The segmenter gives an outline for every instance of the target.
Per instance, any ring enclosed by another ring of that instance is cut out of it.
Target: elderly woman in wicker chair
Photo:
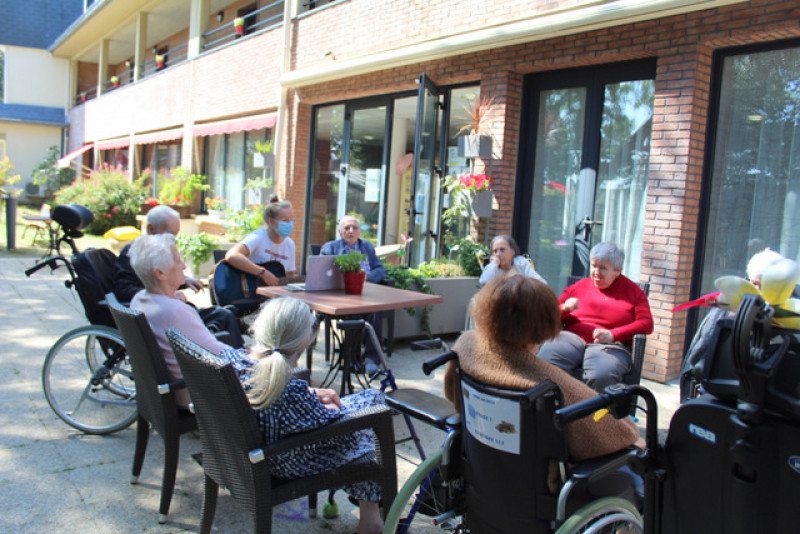
[[[144,285],[144,289],[135,294],[130,304],[131,308],[144,313],[163,355],[170,375],[176,380],[183,377],[171,346],[166,337],[166,330],[173,327],[185,334],[187,338],[207,348],[216,354],[231,347],[217,339],[204,323],[196,308],[192,307],[177,296],[179,287],[185,283],[184,271],[185,266],[175,245],[175,237],[170,233],[139,236],[131,246],[130,253],[131,264],[136,274]],[[176,399],[180,406],[188,406],[190,401],[188,393],[184,388],[176,391]]]
[[[316,320],[309,307],[298,299],[285,297],[268,301],[261,309],[252,327],[255,344],[249,353],[242,349],[223,351],[219,357],[233,364],[251,403],[258,416],[259,426],[268,444],[290,435],[322,427],[345,414],[384,402],[383,392],[371,388],[340,399],[333,390],[310,388],[307,382],[294,376],[292,371],[296,366],[299,358],[316,336]],[[337,437],[300,449],[294,449],[271,460],[270,469],[275,476],[290,479],[308,476],[355,461],[371,461],[376,457],[374,437],[370,431],[360,431],[350,435]],[[381,498],[380,484],[372,481],[364,481],[345,487],[345,491],[359,502],[360,515],[358,534],[381,533],[383,526],[378,504]]]

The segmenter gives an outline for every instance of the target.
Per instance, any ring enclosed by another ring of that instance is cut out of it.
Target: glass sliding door
[[[413,173],[414,179],[412,183],[409,235],[415,239],[409,249],[410,264],[415,265],[422,261],[430,260],[435,254],[438,237],[438,211],[440,174],[439,169],[440,147],[437,137],[440,103],[440,91],[426,75],[421,75],[419,83],[419,90],[413,164]]]
[[[361,237],[375,244],[380,244],[384,229],[385,215],[384,211],[387,147],[387,126],[390,114],[388,100],[375,105],[355,104],[325,106],[317,108],[315,116],[315,132],[310,199],[309,243],[319,245],[338,238],[337,221],[346,214],[357,215],[362,221]]]
[[[702,261],[702,273],[699,294],[713,291],[715,278],[726,275],[744,276],[746,264],[752,254],[769,247],[796,261],[800,261],[800,48],[795,41],[795,47],[766,51],[734,51],[723,57],[717,58],[718,94],[713,112],[716,117],[714,147],[708,170],[710,177],[707,198],[707,223]]]
[[[387,116],[387,105],[348,110],[349,119],[346,131],[344,157],[345,165],[340,169],[341,177],[338,213],[338,219],[347,214],[356,215],[362,222],[361,237],[377,245],[383,229],[383,198],[385,169],[384,165]]]
[[[536,263],[537,269],[557,292],[564,288],[568,275],[588,275],[588,258],[590,247],[602,241],[614,241],[626,251],[626,260],[622,271],[634,280],[638,278],[647,180],[654,87],[651,77],[655,72],[649,63],[584,70],[542,76],[529,92],[535,136],[529,143],[533,153],[521,191],[530,201],[529,209],[521,209],[517,221],[518,235]]]

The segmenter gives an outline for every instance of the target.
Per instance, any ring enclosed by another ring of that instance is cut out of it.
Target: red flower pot
[[[345,294],[351,294],[358,295],[362,294],[366,276],[364,271],[356,273],[347,272],[343,273]]]
[[[234,26],[236,34],[242,36],[240,35],[244,35],[244,25],[237,25],[235,26]]]

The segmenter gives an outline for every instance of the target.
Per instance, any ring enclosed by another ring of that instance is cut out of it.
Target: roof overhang
[[[381,50],[377,52],[285,73],[279,78],[283,87],[299,87],[453,56],[493,49],[611,27],[745,2],[748,0],[589,0],[574,6],[542,13],[481,28],[470,28],[434,39],[404,44],[398,48]]]

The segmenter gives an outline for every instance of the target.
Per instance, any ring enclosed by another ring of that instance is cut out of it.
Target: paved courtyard
[[[4,347],[0,361],[0,486],[0,532],[195,532],[199,530],[203,485],[202,469],[190,456],[200,450],[200,439],[189,434],[182,438],[176,486],[167,523],[160,526],[157,521],[164,443],[156,436],[151,437],[139,485],[129,484],[136,425],[110,436],[87,436],[62,423],[47,405],[42,391],[40,374],[43,360],[50,346],[66,331],[86,323],[77,295],[64,287],[61,273],[51,274],[46,269],[27,279],[23,272],[35,262],[35,257],[2,255],[0,259],[0,331]],[[274,508],[274,532],[355,532],[358,514],[342,492],[336,492],[341,517],[331,520],[306,518],[304,498]],[[412,386],[441,394],[442,371],[432,378],[422,375],[421,362],[434,355],[434,351],[413,352],[402,342],[389,362],[398,378],[398,387]],[[226,495],[220,495],[214,526],[217,532],[240,532],[253,530],[251,519]],[[645,382],[659,396],[660,428],[665,428],[678,400],[677,386]],[[398,473],[401,483],[411,473],[416,455],[411,445],[398,444]],[[443,436],[435,429],[419,428],[426,446],[437,447]],[[315,352],[314,380],[320,380],[325,365],[323,353]],[[401,417],[396,418],[397,435],[406,435]],[[320,504],[328,495],[320,493]]]

